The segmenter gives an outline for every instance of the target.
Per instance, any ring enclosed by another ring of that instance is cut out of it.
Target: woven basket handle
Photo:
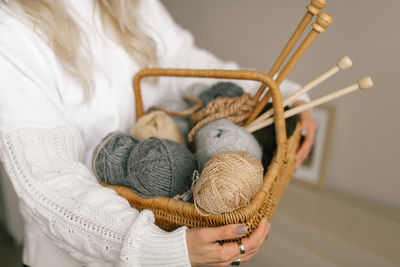
[[[232,79],[258,81],[266,85],[270,88],[273,104],[274,116],[275,120],[276,142],[278,147],[277,154],[277,160],[283,160],[286,152],[286,148],[287,140],[282,99],[279,88],[274,80],[266,74],[261,72],[250,70],[213,70],[185,69],[146,68],[145,68],[136,74],[133,80],[133,87],[136,103],[136,117],[139,118],[144,115],[144,112],[141,95],[140,82],[143,77],[156,76],[186,77]]]

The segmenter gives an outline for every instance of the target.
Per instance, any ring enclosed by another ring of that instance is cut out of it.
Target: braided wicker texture
[[[149,199],[143,199],[138,196],[129,188],[118,186],[104,185],[115,189],[117,193],[128,200],[132,207],[139,210],[147,209],[152,210],[155,216],[157,225],[166,230],[170,231],[182,226],[195,227],[212,227],[238,223],[243,223],[247,225],[248,229],[247,236],[255,229],[262,218],[267,217],[271,221],[273,215],[278,204],[280,198],[294,171],[296,153],[300,138],[300,128],[299,126],[289,140],[286,137],[285,123],[282,104],[282,100],[278,86],[271,77],[264,73],[250,70],[204,70],[182,69],[144,69],[137,73],[133,81],[136,104],[136,114],[137,118],[141,117],[144,113],[141,96],[140,81],[143,77],[158,76],[191,77],[252,80],[261,82],[261,86],[265,85],[269,87],[273,101],[273,107],[274,111],[277,149],[273,158],[264,177],[263,185],[248,206],[234,211],[215,215],[204,216],[199,213],[194,206],[194,204],[164,197],[160,197]]]

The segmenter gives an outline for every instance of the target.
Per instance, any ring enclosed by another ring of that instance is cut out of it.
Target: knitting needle
[[[327,12],[323,12],[319,14],[316,22],[312,24],[312,29],[291,58],[279,74],[276,80],[277,85],[279,86],[300,59],[305,52],[310,46],[316,38],[320,33],[324,33],[326,28],[332,23],[332,18]],[[246,121],[245,126],[249,125],[259,114],[268,102],[270,95],[267,93],[258,103],[252,113]]]
[[[340,58],[335,66],[312,81],[307,84],[297,91],[291,95],[283,101],[283,105],[284,107],[289,104],[294,100],[298,98],[301,95],[309,91],[317,86],[341,70],[345,70],[351,67],[352,65],[352,60],[347,56]],[[257,124],[257,123],[266,119],[272,116],[273,112],[273,107],[255,119],[249,126]]]
[[[321,9],[325,7],[327,0],[311,0],[311,4],[307,5],[307,11],[306,13],[297,27],[284,48],[279,56],[276,60],[268,73],[269,77],[273,77],[286,59],[290,52],[293,48],[304,31],[307,26],[310,22],[314,15],[318,15]],[[263,92],[266,87],[266,84],[262,84],[256,93],[253,97],[253,101],[258,101]]]
[[[300,105],[293,108],[284,112],[284,118],[288,118],[301,112],[308,109],[330,101],[339,97],[350,93],[360,89],[364,90],[369,88],[373,86],[373,82],[371,76],[367,76],[362,78],[356,83],[347,87],[343,88],[324,96],[317,99],[311,102]],[[255,125],[249,126],[245,128],[250,132],[254,132],[267,126],[268,126],[274,122],[274,118],[269,118]]]

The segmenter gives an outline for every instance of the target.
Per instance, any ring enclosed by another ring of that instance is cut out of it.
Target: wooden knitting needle
[[[352,65],[352,60],[347,56],[340,58],[335,66],[312,81],[307,84],[297,91],[291,95],[283,101],[283,105],[284,107],[289,104],[294,100],[298,98],[301,95],[309,91],[317,86],[341,70],[349,69]],[[273,112],[273,107],[255,119],[249,126],[257,124],[257,123],[266,119],[272,116]]]
[[[332,100],[355,91],[359,89],[363,89],[364,90],[369,88],[373,86],[373,82],[371,76],[367,76],[362,78],[356,83],[347,87],[343,88],[324,96],[317,99],[311,102],[300,105],[284,112],[284,118],[287,118],[297,114],[307,109],[314,107]],[[268,126],[274,122],[274,118],[269,118],[255,125],[249,126],[245,128],[250,132],[254,132],[258,130]]]
[[[312,29],[291,58],[282,70],[276,80],[277,85],[279,86],[300,59],[305,52],[310,46],[316,38],[320,33],[324,33],[326,28],[332,23],[332,18],[327,12],[323,12],[319,14],[316,22],[312,24]],[[259,114],[268,102],[270,96],[271,95],[267,93],[258,103],[250,116],[246,121],[245,126],[249,125]]]
[[[290,52],[293,48],[304,31],[307,26],[310,22],[314,15],[318,15],[321,9],[325,7],[327,0],[311,0],[311,4],[307,5],[307,11],[306,13],[297,27],[284,48],[279,56],[276,60],[268,73],[269,77],[273,77],[286,59]],[[262,84],[256,93],[253,97],[253,101],[258,101],[263,92],[267,85]]]

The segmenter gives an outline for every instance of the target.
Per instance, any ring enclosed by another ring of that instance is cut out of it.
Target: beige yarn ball
[[[197,209],[201,214],[205,215],[199,208],[209,214],[218,214],[235,210],[246,206],[254,197],[262,185],[263,181],[263,169],[262,165],[258,160],[251,156],[247,152],[237,151],[214,154],[206,164],[200,176],[193,186],[194,203]]]
[[[156,137],[171,140],[176,142],[186,147],[186,142],[175,121],[168,115],[161,111],[157,111],[145,115],[140,118],[137,122],[131,129],[130,134],[134,137],[141,141],[142,141],[150,137]]]

